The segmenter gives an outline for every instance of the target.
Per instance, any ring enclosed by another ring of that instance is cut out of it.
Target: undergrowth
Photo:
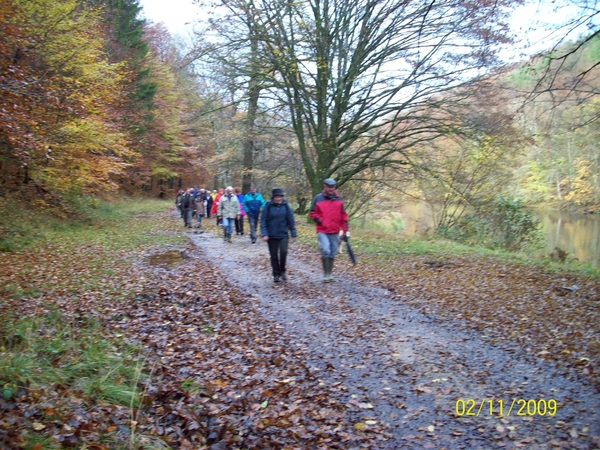
[[[134,198],[123,198],[109,202],[90,197],[85,197],[71,203],[72,209],[70,216],[61,211],[49,207],[44,203],[32,203],[25,205],[16,199],[5,198],[0,205],[0,252],[15,252],[47,239],[57,239],[75,232],[104,229],[118,222],[136,215],[151,214],[164,210],[169,204],[163,200]]]
[[[136,385],[139,374],[139,365],[131,362],[139,359],[138,350],[113,338],[105,336],[103,328],[95,319],[66,317],[54,309],[48,315],[22,318],[6,317],[0,337],[2,343],[0,357],[0,382],[3,387],[3,398],[10,401],[19,395],[19,389],[32,384],[53,386],[57,385],[63,388],[78,391],[91,402],[103,400],[124,406],[139,406],[139,394]]]

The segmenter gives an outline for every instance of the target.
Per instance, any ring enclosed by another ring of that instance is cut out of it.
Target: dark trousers
[[[189,226],[191,227],[193,215],[193,209],[189,208],[183,208],[183,213],[182,213],[185,226]]]
[[[270,255],[271,259],[271,264],[273,272],[273,276],[281,276],[286,270],[286,262],[288,250],[288,238],[277,239],[269,237],[269,240],[267,241]]]
[[[244,234],[244,215],[240,215],[238,220],[237,217],[235,223],[236,234]]]

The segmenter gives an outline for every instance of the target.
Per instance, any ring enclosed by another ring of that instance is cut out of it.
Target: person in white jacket
[[[235,194],[232,187],[228,186],[224,195],[220,198],[218,206],[218,218],[223,222],[221,222],[224,232],[224,242],[231,242],[231,238],[235,222],[240,216],[240,206],[238,198]]]

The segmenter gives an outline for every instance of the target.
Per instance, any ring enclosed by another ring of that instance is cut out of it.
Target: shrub
[[[491,248],[500,248],[511,251],[517,251],[543,248],[544,241],[539,222],[530,211],[523,208],[521,200],[504,197],[500,197],[489,206],[479,208],[475,213],[463,217],[455,221],[449,221],[454,225],[440,227],[437,232],[444,237],[472,245],[481,245]]]

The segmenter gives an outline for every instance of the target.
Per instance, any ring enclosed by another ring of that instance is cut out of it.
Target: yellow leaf
[[[354,428],[359,431],[364,431],[367,427],[368,426],[363,423],[359,423],[361,422],[354,424]]]
[[[40,423],[36,422],[35,421],[32,425],[32,428],[36,431],[40,431],[46,428],[46,426]]]

